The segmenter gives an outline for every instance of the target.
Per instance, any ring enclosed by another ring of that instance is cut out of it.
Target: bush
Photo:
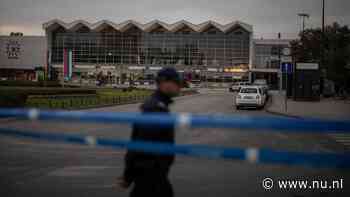
[[[15,92],[9,92],[1,91],[0,94],[0,107],[24,107],[26,103],[27,97],[27,95],[23,93]]]
[[[32,95],[40,95],[44,96],[57,95],[96,95],[96,90],[90,89],[86,89],[64,88],[52,88],[44,87],[46,88],[30,87],[1,87],[0,90],[0,107],[24,107],[26,103],[27,98]]]
[[[150,90],[127,89],[126,91],[113,89],[93,89],[71,88],[36,87],[4,87],[0,87],[0,107],[31,107],[54,108],[68,108],[75,109],[87,107],[108,105],[113,104],[120,104],[140,101],[151,94]]]
[[[84,94],[96,94],[96,90],[92,89],[87,89],[67,88],[61,88],[45,87],[41,88],[31,87],[1,87],[0,90],[2,92],[21,94],[30,95],[64,95],[77,94],[75,95]]]

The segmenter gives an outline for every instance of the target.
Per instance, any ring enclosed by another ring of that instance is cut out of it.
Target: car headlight
[[[241,96],[239,95],[238,94],[236,98],[238,99],[241,99]]]

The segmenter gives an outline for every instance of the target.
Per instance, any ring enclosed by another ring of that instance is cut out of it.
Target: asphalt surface
[[[98,196],[102,197],[117,196],[123,197],[128,195],[128,190],[124,191],[114,185],[115,179],[123,172],[123,158],[125,151],[48,142],[0,136],[0,196],[34,196],[38,197],[71,196]],[[170,178],[174,188],[176,196],[200,196],[205,197],[220,196],[349,196],[349,190],[350,170],[315,169],[308,167],[253,164],[240,161],[222,160],[211,160],[203,158],[193,158],[178,156],[170,174]],[[266,131],[260,131],[212,129],[195,129],[193,130],[179,130],[176,134],[176,143],[181,144],[206,144],[218,146],[249,147],[265,147],[280,150],[319,152],[341,152],[347,150],[327,135],[289,134]],[[50,132],[82,134],[103,137],[128,139],[131,131],[130,125],[85,124],[62,122],[45,122],[9,119],[1,119],[0,127],[20,128]],[[201,94],[177,98],[171,110],[178,112],[228,114],[238,114],[248,116],[273,116],[262,110],[241,110],[237,111],[233,105],[233,94],[225,91],[203,90]],[[343,189],[330,189],[282,190],[277,188],[277,182],[272,190],[265,190],[262,186],[262,179],[269,177],[275,181],[280,180],[317,180],[330,181],[343,179]],[[116,111],[123,112],[138,111],[138,104],[92,109],[88,111]]]

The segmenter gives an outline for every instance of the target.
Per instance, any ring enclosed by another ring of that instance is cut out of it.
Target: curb
[[[264,111],[271,114],[276,115],[292,118],[302,119],[304,117],[288,114],[283,112],[271,110],[269,108],[272,104],[272,98],[273,98],[271,94],[268,98],[267,106],[266,104],[264,110]]]
[[[265,112],[275,115],[283,116],[286,117],[299,119],[303,119],[303,117],[289,114],[281,112],[273,111],[274,110],[265,109]]]
[[[174,100],[180,100],[185,98],[198,96],[202,93],[197,92],[197,93],[190,94],[186,95],[179,96],[174,98]]]

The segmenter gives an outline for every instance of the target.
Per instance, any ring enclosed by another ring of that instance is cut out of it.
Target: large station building
[[[101,72],[109,76],[111,82],[118,83],[128,80],[136,80],[140,78],[149,79],[153,77],[157,70],[165,66],[173,66],[189,79],[202,79],[216,81],[232,81],[232,79],[249,79],[249,70],[252,66],[253,29],[250,25],[237,21],[224,25],[213,21],[209,21],[199,24],[193,24],[185,20],[170,24],[157,20],[144,24],[129,20],[119,24],[104,20],[96,23],[79,20],[69,23],[58,20],[53,20],[43,24],[46,34],[50,57],[50,65],[58,70],[63,67],[63,50],[72,50],[73,62],[73,77],[87,78],[92,75]]]
[[[0,36],[0,79],[33,80],[37,79],[36,71],[45,68],[50,77],[62,80],[64,76],[65,54],[69,50],[71,65],[71,81],[94,83],[99,76],[107,79],[107,83],[113,84],[128,83],[141,80],[152,80],[157,72],[164,66],[174,66],[187,80],[199,80],[213,82],[231,82],[237,80],[246,80],[253,81],[258,78],[266,78],[271,85],[279,85],[279,53],[281,49],[288,48],[291,40],[273,39],[253,39],[253,29],[251,25],[237,21],[223,25],[213,21],[208,21],[197,25],[184,20],[171,24],[156,20],[145,24],[130,20],[119,24],[104,20],[96,23],[79,20],[68,23],[56,19],[43,23],[46,36]]]

